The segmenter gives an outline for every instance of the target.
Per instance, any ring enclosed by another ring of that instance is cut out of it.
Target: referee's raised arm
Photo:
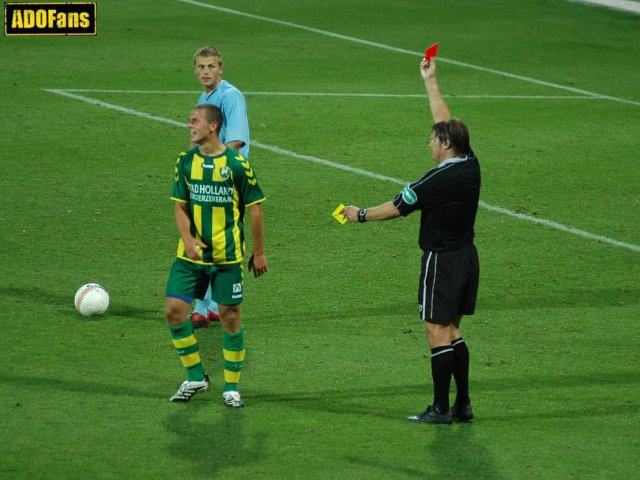
[[[424,59],[421,61],[420,68],[420,72],[423,77],[429,100],[430,107],[434,123],[450,120],[451,116],[448,107],[441,94],[439,86],[436,77],[436,69],[435,58],[433,58],[428,61]]]

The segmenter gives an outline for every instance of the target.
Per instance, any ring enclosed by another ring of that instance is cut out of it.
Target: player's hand
[[[202,256],[198,247],[201,249],[207,249],[209,246],[200,239],[192,238],[190,240],[185,242],[185,250],[187,257],[193,260],[197,261],[202,260]]]
[[[249,271],[253,271],[255,278],[260,276],[267,272],[267,260],[265,255],[256,255],[252,254],[249,260],[248,265]]]
[[[341,212],[345,217],[348,220],[352,222],[358,222],[358,212],[359,214],[360,209],[359,207],[350,205],[351,206],[346,206]]]

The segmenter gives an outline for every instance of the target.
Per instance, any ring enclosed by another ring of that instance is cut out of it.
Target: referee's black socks
[[[434,389],[434,399],[433,403],[434,407],[438,407],[439,413],[446,413],[449,409],[449,392],[451,380],[454,368],[454,350],[451,345],[447,345],[431,349],[431,366]]]
[[[460,337],[452,342],[452,347],[454,351],[454,358],[455,356],[453,375],[455,380],[457,392],[456,401],[459,406],[470,404],[469,391],[469,365],[470,361],[469,352],[466,343],[462,337]]]

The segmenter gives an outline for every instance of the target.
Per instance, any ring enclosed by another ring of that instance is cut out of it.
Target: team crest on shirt
[[[403,201],[408,204],[411,205],[415,204],[417,201],[417,196],[415,192],[411,189],[410,185],[407,185],[402,191],[401,193]]]
[[[226,181],[230,176],[230,170],[228,166],[222,166],[219,170],[220,178],[221,176],[222,181]]]

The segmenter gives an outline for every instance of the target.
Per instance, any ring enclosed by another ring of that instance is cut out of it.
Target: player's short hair
[[[219,132],[223,122],[223,116],[220,108],[212,104],[200,104],[202,105],[197,105],[192,109],[197,110],[203,110],[205,113],[205,118],[208,123],[217,123],[217,127],[216,131]]]
[[[449,143],[457,155],[465,155],[469,154],[471,150],[468,130],[465,124],[460,120],[456,118],[452,118],[448,120],[439,122],[433,125],[432,131],[435,136],[442,144]]]
[[[222,54],[216,47],[206,46],[198,49],[195,53],[193,57],[194,63],[194,67],[196,64],[196,60],[199,56],[203,57],[207,57],[212,56],[218,57],[220,66],[222,63]]]

